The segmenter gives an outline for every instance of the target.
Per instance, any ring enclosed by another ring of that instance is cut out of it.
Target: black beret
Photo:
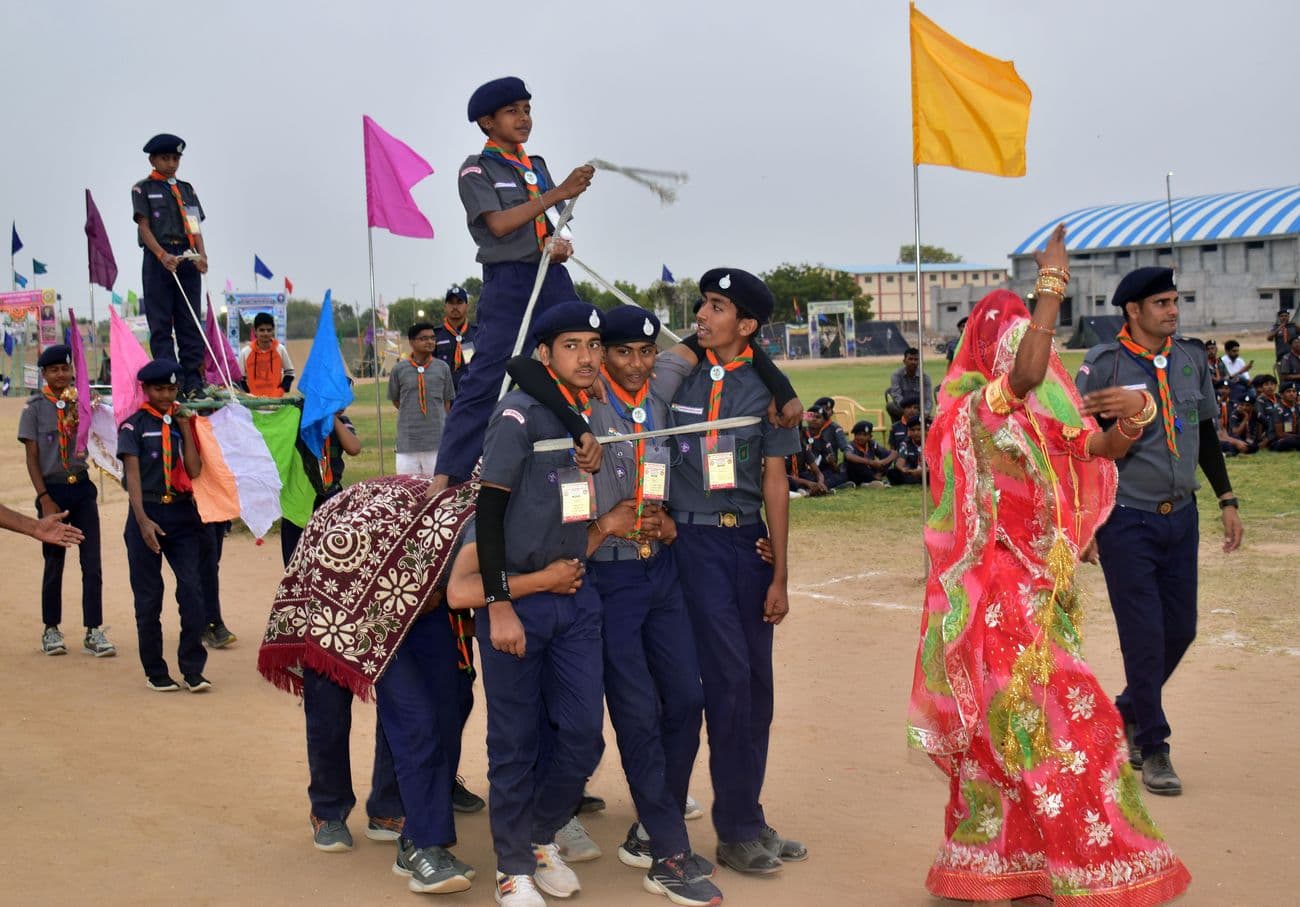
[[[835,401],[832,397],[824,396],[816,399],[813,404],[814,407],[821,407],[825,406],[833,409]]]
[[[921,423],[920,416],[911,416],[906,421],[906,427],[910,429],[910,428],[919,426]]]
[[[532,337],[536,343],[548,343],[560,334],[568,332],[590,332],[599,333],[603,325],[603,319],[599,310],[590,304],[576,299],[554,305],[538,316],[533,322]]]
[[[1254,394],[1248,391],[1242,397],[1238,405],[1249,404],[1254,405],[1256,398]]]
[[[473,122],[484,116],[489,116],[502,107],[519,100],[530,100],[531,96],[522,79],[512,76],[495,79],[479,86],[470,97],[468,104],[468,121]]]
[[[635,305],[622,305],[605,312],[601,332],[603,344],[610,345],[621,343],[648,342],[653,343],[657,340],[661,325],[659,319],[651,312]]]
[[[861,420],[853,425],[851,432],[853,434],[866,433],[870,433],[874,431],[874,424],[866,420]]]
[[[1282,384],[1279,389],[1279,393],[1284,393],[1290,390],[1295,390],[1300,389],[1295,382],[1288,381]]]
[[[155,135],[144,145],[143,150],[145,154],[183,154],[186,146],[184,141],[176,135],[163,133]]]
[[[1140,268],[1130,272],[1121,280],[1112,296],[1111,304],[1120,307],[1131,301],[1138,301],[1156,294],[1176,289],[1173,269],[1169,268],[1149,266]]]
[[[177,384],[180,366],[177,362],[166,359],[154,359],[141,368],[137,374],[137,380],[142,384],[151,385],[173,385]]]
[[[715,292],[727,298],[748,317],[755,318],[761,325],[771,318],[775,303],[772,293],[760,278],[748,272],[733,268],[715,268],[706,272],[699,280],[700,293]]]
[[[468,293],[462,286],[452,286],[447,292],[445,296],[445,301],[449,302],[453,300],[457,300],[468,303]]]
[[[67,345],[59,344],[48,347],[40,353],[37,362],[39,368],[60,364],[72,364],[71,348]]]

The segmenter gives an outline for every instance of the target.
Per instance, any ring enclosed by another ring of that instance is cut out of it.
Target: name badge
[[[189,233],[196,236],[201,233],[199,210],[198,206],[187,206],[185,209],[185,217]]]
[[[464,341],[459,344],[461,349],[462,361],[466,366],[471,361],[475,353],[475,344],[471,341]]]
[[[668,499],[670,468],[670,452],[668,448],[647,445],[644,455],[642,486],[644,500],[663,501]]]
[[[585,522],[595,519],[596,515],[594,507],[594,485],[591,475],[574,468],[559,470],[557,477],[561,499],[561,514],[563,523]]]
[[[736,450],[734,437],[727,435],[719,435],[712,450],[708,449],[707,443],[701,445],[704,484],[707,491],[715,491],[736,488]]]

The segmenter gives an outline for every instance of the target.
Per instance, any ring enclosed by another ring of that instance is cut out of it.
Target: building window
[[[929,274],[929,281],[932,282],[936,282],[937,280],[937,275],[933,274]]]
[[[1115,252],[1115,257],[1117,260],[1122,259],[1127,259],[1131,258],[1131,251],[1127,250],[1119,251]]]
[[[886,278],[886,282],[889,283],[894,283],[895,279],[893,275],[887,275]]]
[[[1187,305],[1195,304],[1196,300],[1196,296],[1195,293],[1187,293],[1181,295],[1181,303]]]
[[[915,275],[908,275],[908,283],[915,283]]]
[[[946,311],[950,313],[956,313],[959,308],[957,305],[947,305],[945,308]]]
[[[1201,246],[1200,249],[1203,253],[1217,252],[1217,244],[1207,244]],[[1258,244],[1257,247],[1262,249],[1262,244]],[[1248,244],[1248,248],[1250,248],[1252,244]]]
[[[1262,301],[1269,301],[1273,300],[1274,296],[1273,292],[1259,292],[1259,299]]]
[[[1249,250],[1262,250],[1265,246],[1264,242],[1257,241],[1253,241],[1246,244],[1246,248]]]
[[[1059,322],[1061,326],[1070,326],[1073,322],[1073,301],[1072,297],[1066,297],[1061,303],[1059,314]]]

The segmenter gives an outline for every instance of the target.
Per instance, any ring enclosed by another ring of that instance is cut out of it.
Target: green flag
[[[33,275],[42,275],[47,273],[47,268],[46,264],[33,258],[32,262],[33,264]]]
[[[298,526],[305,527],[311,516],[316,493],[307,475],[296,446],[301,412],[294,406],[282,406],[273,411],[252,410],[253,423],[263,437],[277,466],[282,484],[280,502],[283,517]]]
[[[139,314],[139,296],[133,291],[128,290],[124,315],[126,317],[135,316]]]

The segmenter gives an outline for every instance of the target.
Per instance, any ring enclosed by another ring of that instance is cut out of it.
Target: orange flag
[[[202,521],[206,523],[221,522],[239,518],[240,510],[236,480],[224,458],[208,417],[195,416],[191,421],[202,462],[202,469],[198,477],[192,480],[194,497]]]
[[[1032,95],[1027,85],[1018,77],[1013,62],[998,60],[970,47],[938,27],[912,5],[910,12],[910,29],[914,164],[931,164],[1009,177],[1023,176],[1026,171],[1025,143]]]

